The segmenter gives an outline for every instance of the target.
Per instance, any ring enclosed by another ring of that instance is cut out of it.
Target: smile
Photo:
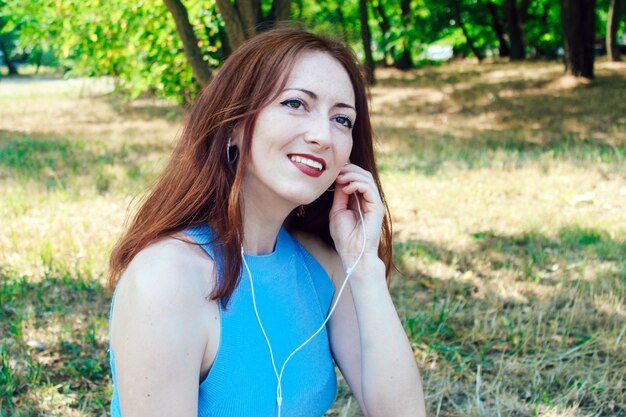
[[[314,157],[311,155],[304,156],[304,155],[293,155],[288,155],[291,162],[302,172],[307,175],[314,177],[319,177],[322,173],[325,168],[325,161],[322,159]]]
[[[304,157],[297,155],[291,155],[290,157],[291,161],[299,163],[304,164],[318,170],[318,171],[322,171],[324,169],[324,165],[322,163],[309,158]]]

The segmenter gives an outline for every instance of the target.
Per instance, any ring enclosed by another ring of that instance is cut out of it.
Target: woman
[[[366,417],[425,415],[422,388],[412,350],[389,296],[386,279],[391,262],[391,228],[375,165],[365,85],[356,58],[345,46],[333,40],[294,29],[275,29],[251,39],[232,54],[193,107],[169,164],[110,256],[111,285],[117,288],[111,315],[111,358],[114,386],[112,416],[142,416],[321,416],[334,401],[336,388],[333,360],[338,365]],[[348,269],[350,282],[337,300]],[[325,319],[336,300],[337,304],[326,326]]]

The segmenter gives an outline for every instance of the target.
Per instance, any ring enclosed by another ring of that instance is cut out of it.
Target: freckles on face
[[[355,106],[355,96],[352,84],[347,72],[337,60],[326,53],[315,51],[310,51],[302,54],[295,63],[284,88],[277,98],[276,102],[291,112],[290,122],[304,129],[302,133],[305,140],[322,148],[326,146],[333,147],[339,152],[348,140],[350,147],[352,143],[352,130],[357,117]]]
[[[299,204],[308,203],[316,198],[333,183],[340,170],[348,160],[353,145],[352,132],[357,115],[355,108],[355,95],[348,73],[336,59],[323,52],[305,52],[296,60],[284,87],[272,101],[258,113],[251,144],[251,164],[247,168],[247,182],[271,192],[265,195],[275,195]]]

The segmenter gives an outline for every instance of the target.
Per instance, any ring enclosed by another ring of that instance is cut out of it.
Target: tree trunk
[[[403,48],[401,53],[395,60],[394,66],[398,69],[403,70],[407,70],[413,68],[413,64],[409,48],[405,39],[403,42]]]
[[[611,3],[607,20],[606,39],[606,47],[609,61],[621,61],[620,52],[617,43],[617,32],[620,23],[621,9],[621,0],[612,0]]]
[[[564,40],[565,62],[566,72],[577,77],[581,76],[592,80],[594,76],[594,46],[595,24],[595,0],[562,0],[562,18],[564,29]]]
[[[487,1],[486,5],[492,18],[492,27],[495,33],[499,43],[499,57],[508,57],[510,53],[509,45],[505,37],[504,27],[498,16],[497,9],[496,5],[492,1]]]
[[[35,49],[34,55],[35,53],[35,60],[36,64],[35,75],[38,75],[41,67],[43,55],[43,53],[39,47]]]
[[[224,30],[219,29],[218,34],[221,44],[221,56],[220,60],[226,59],[232,52],[232,48],[230,42],[230,40],[225,30]]]
[[[527,22],[529,14],[529,7],[530,1],[528,0],[521,0],[521,3],[519,8],[518,9],[518,15],[520,26],[524,26],[522,25]]]
[[[193,72],[196,82],[202,87],[206,86],[212,78],[212,72],[209,66],[203,59],[202,52],[198,46],[198,42],[188,18],[187,10],[180,0],[163,0],[172,15],[175,22],[176,28],[183,44],[184,52]]]
[[[238,10],[230,0],[216,0],[217,7],[224,21],[224,25],[231,49],[234,50],[238,48],[247,38]]]
[[[289,20],[290,16],[291,4],[291,0],[274,0],[267,20],[271,25],[271,27],[275,27],[276,23]]]
[[[506,16],[510,45],[510,59],[513,61],[525,59],[525,49],[523,40],[523,36],[517,9],[516,0],[506,0],[505,3]]]
[[[369,84],[375,84],[374,68],[374,64],[371,47],[371,35],[368,20],[368,15],[367,0],[359,0],[359,13],[361,30],[361,34],[365,55],[365,66],[367,74],[367,80]]]
[[[0,50],[2,51],[4,58],[5,63],[8,69],[8,75],[19,75],[18,72],[17,68],[12,61],[10,57],[10,53],[11,53],[10,49],[7,45],[5,39],[0,38]]]
[[[257,31],[257,24],[260,20],[259,18],[260,0],[237,0],[234,7],[237,7],[246,39],[253,37]]]
[[[461,0],[455,0],[454,5],[454,12],[455,18],[457,22],[463,33],[469,48],[479,61],[480,63],[484,58],[481,53],[475,45],[464,24],[464,21],[462,17],[461,10]]]
[[[380,18],[378,20],[380,28],[382,33],[383,42],[383,49],[385,52],[385,57],[387,54],[388,37],[391,30],[391,26],[382,4],[382,0],[378,0],[374,7],[378,14]],[[389,52],[393,58],[395,56],[395,47],[393,45],[389,48]]]
[[[407,70],[413,67],[410,50],[410,40],[406,33],[403,37],[403,48],[401,52],[400,56],[395,62],[395,67],[402,70]],[[405,30],[409,27],[410,11],[410,0],[401,0],[400,4],[401,6],[401,13],[403,25]]]
[[[224,22],[227,35],[230,42],[230,46],[233,50],[240,46],[245,40],[251,38],[259,32],[275,27],[277,22],[288,20],[290,16],[291,0],[274,0],[270,10],[266,16],[262,15],[261,4],[260,0],[237,0],[234,4],[229,0],[216,0],[217,5]]]

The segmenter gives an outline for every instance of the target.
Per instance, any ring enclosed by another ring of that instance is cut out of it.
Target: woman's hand
[[[357,205],[356,198],[358,198],[363,216],[366,233],[366,239],[363,257],[367,259],[377,258],[383,218],[385,214],[385,208],[383,204],[377,187],[371,173],[354,164],[347,164],[342,169],[337,177],[333,203],[329,215],[330,232],[337,250],[345,268],[352,267],[363,247],[363,231]]]

